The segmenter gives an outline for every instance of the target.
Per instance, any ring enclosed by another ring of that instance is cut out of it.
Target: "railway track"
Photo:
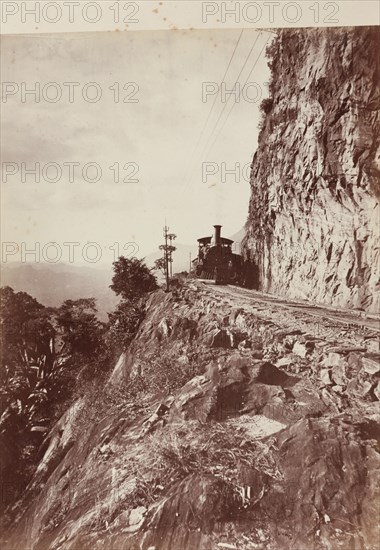
[[[224,286],[210,286],[216,294],[234,297],[244,299],[246,304],[252,306],[261,304],[268,305],[290,311],[299,312],[312,317],[344,325],[351,325],[371,330],[380,333],[380,315],[368,314],[362,311],[348,310],[328,306],[282,299],[276,296],[230,285]]]

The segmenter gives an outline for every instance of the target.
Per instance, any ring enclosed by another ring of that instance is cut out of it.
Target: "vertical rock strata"
[[[251,172],[251,197],[243,247],[244,253],[259,265],[261,290],[293,298],[303,298],[340,307],[362,308],[371,313],[379,308],[379,273],[380,119],[379,54],[380,39],[379,28],[337,28],[330,29],[281,30],[268,50],[272,72],[269,98],[263,104],[264,118],[257,151],[254,157]]]

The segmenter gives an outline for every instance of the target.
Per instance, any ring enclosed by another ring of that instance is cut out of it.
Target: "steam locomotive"
[[[230,284],[245,285],[246,279],[247,266],[241,255],[233,253],[232,248],[233,240],[221,237],[221,225],[214,225],[214,235],[198,239],[198,256],[193,261],[193,272],[198,279],[213,281],[217,284]]]

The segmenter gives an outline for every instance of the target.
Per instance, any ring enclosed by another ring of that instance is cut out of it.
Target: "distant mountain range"
[[[10,262],[1,264],[1,286],[10,286],[16,291],[25,291],[45,306],[58,307],[67,299],[88,298],[92,297],[96,298],[99,318],[105,322],[108,318],[107,313],[112,312],[120,300],[109,287],[112,281],[113,270],[111,265],[107,267],[97,265],[81,266],[71,264],[59,263],[55,264]],[[184,271],[189,271],[190,259],[194,259],[197,255],[197,245],[186,245],[175,242],[176,250],[173,255],[173,273],[178,273]],[[152,268],[156,259],[161,258],[162,252],[158,250],[145,257],[145,263]],[[238,245],[244,234],[243,229],[231,237],[237,244],[234,251],[239,253],[240,249]],[[158,280],[163,279],[157,271]]]
[[[1,286],[10,286],[16,291],[25,291],[45,306],[58,307],[67,299],[88,298],[92,297],[96,298],[99,318],[104,321],[108,319],[107,312],[112,312],[120,300],[109,287],[112,281],[112,265],[108,268],[80,266],[61,263],[53,264],[40,263],[36,264],[13,262],[1,265]]]

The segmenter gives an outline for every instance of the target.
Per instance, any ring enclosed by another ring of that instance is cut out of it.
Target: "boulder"
[[[365,342],[366,349],[368,352],[375,353],[380,353],[380,340],[378,339],[367,339]]]
[[[345,371],[345,365],[341,363],[331,369],[331,379],[339,386],[344,386],[347,382]]]
[[[300,356],[301,357],[306,357],[308,350],[306,346],[306,344],[301,343],[297,341],[296,341],[293,347],[293,353]]]
[[[295,355],[299,355],[300,357],[304,358],[311,354],[313,351],[315,347],[315,342],[313,341],[307,341],[303,343],[296,341],[293,347],[292,351]]]
[[[143,520],[147,511],[147,507],[141,506],[131,510],[129,516],[129,524],[130,526],[134,526],[142,523]]]
[[[347,363],[345,356],[339,353],[333,352],[329,352],[327,356],[325,356],[322,362],[323,366],[328,367],[336,367],[343,368],[343,370]]]
[[[332,385],[331,374],[330,370],[325,368],[320,370],[320,379],[323,385],[327,386],[328,385]]]
[[[369,381],[365,381],[362,385],[361,392],[362,396],[365,397],[370,397],[373,389],[373,384],[370,382]]]
[[[295,360],[292,356],[288,355],[284,357],[282,357],[276,361],[276,366],[281,368],[282,367],[287,367],[293,364]]]
[[[233,339],[231,332],[225,329],[218,329],[213,332],[211,342],[211,347],[215,348],[219,348],[219,347],[228,349],[233,347],[234,344]]]
[[[362,359],[363,371],[370,375],[377,375],[380,371],[380,363],[379,359],[375,359],[368,357],[363,357]]]
[[[375,386],[373,392],[374,390],[374,395],[376,396],[377,400],[379,400],[380,402],[380,380]]]
[[[355,352],[353,352],[348,354],[347,359],[348,368],[347,371],[347,375],[350,379],[351,378],[355,377],[359,372],[362,367],[362,357],[359,353]]]

